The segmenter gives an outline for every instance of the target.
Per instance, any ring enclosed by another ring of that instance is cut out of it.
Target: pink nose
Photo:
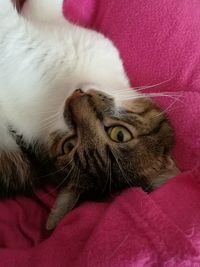
[[[84,95],[85,94],[84,91],[81,90],[81,89],[77,89],[72,93],[71,98],[72,99],[79,98],[79,97]]]
[[[78,89],[74,90],[74,92],[72,94],[72,96],[76,97],[80,96],[84,94],[83,90],[79,89]]]

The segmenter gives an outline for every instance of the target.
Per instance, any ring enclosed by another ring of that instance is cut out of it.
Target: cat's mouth
[[[81,110],[87,106],[88,106],[89,98],[92,96],[90,96],[85,92],[81,89],[78,89],[74,91],[71,96],[67,99],[66,103],[66,107],[68,107],[72,114],[79,115],[80,111]]]
[[[114,103],[113,99],[109,96],[99,91],[92,89],[89,90],[85,92],[80,89],[76,89],[72,94],[66,101],[65,106],[64,113],[64,117],[67,123],[69,122],[76,125],[78,124],[79,125],[83,123],[89,123],[93,121],[93,119],[96,119],[103,120],[103,114],[106,114],[106,110],[111,110],[111,109],[114,104]]]
[[[81,125],[85,122],[87,121],[87,122],[91,120],[92,112],[91,103],[91,99],[90,101],[88,100],[92,97],[87,93],[85,92],[80,89],[76,89],[72,94],[67,100],[65,105],[64,116],[64,117],[67,121],[67,123],[70,119],[70,122],[76,125]]]

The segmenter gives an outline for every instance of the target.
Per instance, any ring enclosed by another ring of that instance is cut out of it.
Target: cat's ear
[[[152,189],[155,189],[159,187],[170,179],[174,177],[180,173],[180,171],[177,166],[175,162],[171,156],[171,155],[166,158],[166,161],[163,168],[158,175],[151,180]]]

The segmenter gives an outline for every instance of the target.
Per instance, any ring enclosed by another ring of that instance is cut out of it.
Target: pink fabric
[[[164,84],[151,89],[155,92],[179,92],[182,97],[171,106],[174,101],[166,97],[157,100],[166,108],[175,128],[177,142],[174,153],[179,165],[184,172],[171,180],[159,189],[149,195],[138,189],[129,189],[108,202],[100,203],[84,203],[65,217],[53,233],[45,232],[45,222],[50,208],[55,198],[55,194],[43,191],[39,192],[35,199],[21,198],[0,202],[0,267],[17,267],[26,266],[30,267],[81,266],[125,267],[132,266],[200,266],[200,168],[195,168],[198,162],[200,142],[200,130],[199,113],[200,105],[199,84],[200,66],[199,62],[200,48],[200,3],[196,0],[152,0],[146,1],[134,0],[65,0],[63,7],[64,15],[77,23],[94,28],[102,32],[112,39],[120,50],[128,74],[133,86],[148,85],[170,80]]]
[[[174,92],[179,94],[179,100],[175,101],[170,97],[156,98],[167,110],[175,129],[177,142],[174,153],[179,165],[182,170],[186,170],[190,169],[197,163],[200,149],[200,121],[199,119],[200,109],[200,25],[199,21],[200,15],[200,3],[196,0],[167,0],[169,1],[159,0],[140,1],[132,0],[113,0],[109,1],[105,0],[66,0],[63,7],[64,15],[73,21],[82,25],[94,28],[111,38],[119,49],[127,72],[133,86],[140,86],[157,84],[169,80],[162,85],[154,88],[153,92]],[[73,17],[70,15],[73,10]]]
[[[82,267],[87,266],[96,267],[161,266],[171,267],[176,266],[200,266],[200,245],[199,241],[200,235],[200,182],[199,178],[200,170],[191,171],[173,179],[158,190],[149,195],[138,189],[129,189],[109,202],[99,203],[84,203],[65,217],[53,233],[47,233],[44,228],[44,224],[50,204],[54,200],[54,196],[44,194],[44,192],[39,192],[37,200],[21,198],[0,203],[0,267],[7,267],[47,267],[64,266]]]

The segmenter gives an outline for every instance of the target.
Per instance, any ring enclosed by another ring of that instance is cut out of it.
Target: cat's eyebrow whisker
[[[171,107],[175,105],[174,104],[178,101],[176,100],[174,100],[171,104],[170,102],[170,105],[169,105],[159,113],[153,117],[155,117],[160,116],[166,113],[175,109],[176,108],[172,109]]]
[[[168,91],[160,92],[153,92],[137,94],[133,94],[132,91],[124,91],[126,92],[121,91],[121,92],[114,93],[121,96],[125,95],[123,96],[127,97],[130,96],[131,98],[131,96],[135,98],[143,98],[147,97],[151,95],[152,96],[170,96],[183,97],[182,93],[180,92],[172,92]]]
[[[167,83],[173,80],[173,78],[171,78],[166,80],[165,80],[159,83],[154,84],[150,85],[144,85],[136,87],[132,87],[132,89],[136,90],[140,90],[138,91],[143,90],[151,88],[154,88]]]
[[[162,93],[150,93],[146,94],[146,96],[155,97],[167,97],[173,99],[182,103],[185,103],[179,98],[181,98],[185,97],[181,94],[176,94],[178,93],[173,94],[166,92]]]
[[[131,96],[125,95],[116,95],[121,98],[122,101],[130,100],[146,98],[147,97],[153,97],[151,98],[160,97],[167,97],[172,99],[176,99],[175,100],[180,102],[184,104],[184,102],[179,98],[184,97],[180,94],[176,94],[160,93],[147,93],[149,94],[144,94],[135,96],[129,95]]]
[[[141,91],[143,90],[152,88],[157,87],[161,85],[165,84],[174,79],[172,78],[165,80],[159,83],[154,84],[150,85],[147,85],[135,86],[127,88],[119,89],[118,88],[117,93],[120,92],[124,93],[127,92],[131,92],[135,93],[135,91],[138,92],[136,91]],[[115,92],[116,94],[116,89]]]

